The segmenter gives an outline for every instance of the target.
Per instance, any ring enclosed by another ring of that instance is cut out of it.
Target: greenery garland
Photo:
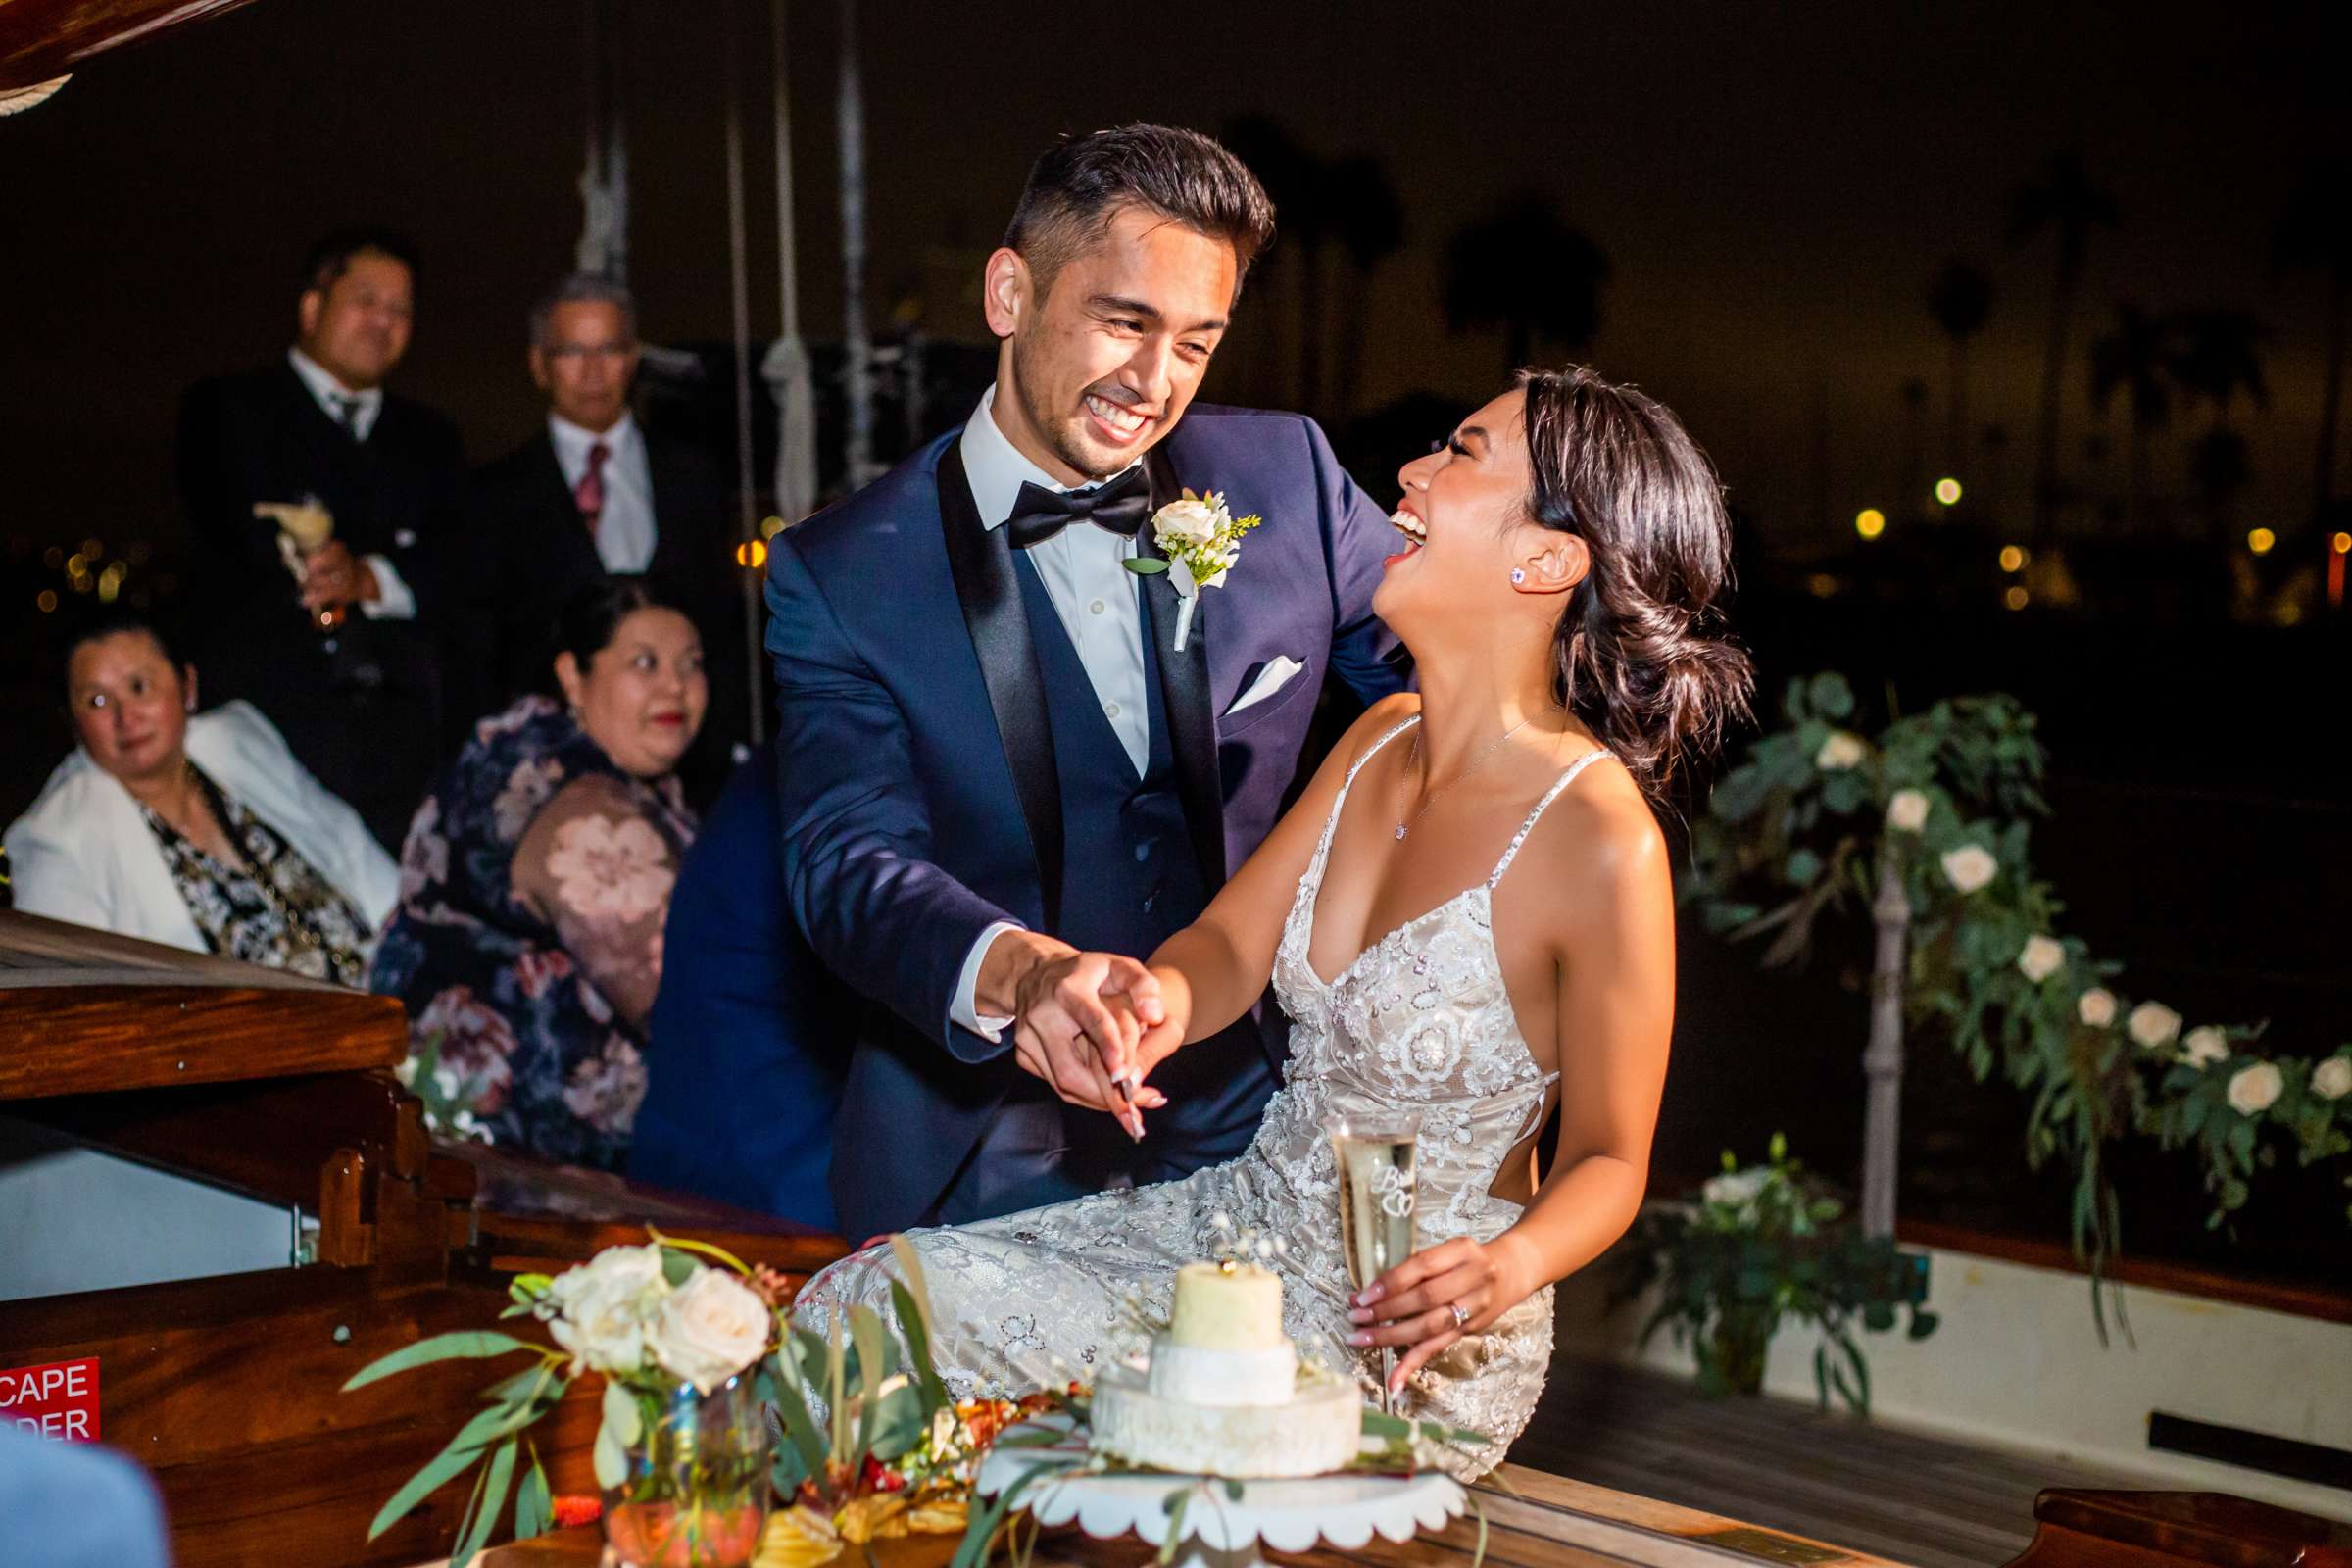
[[[2214,1202],[2208,1228],[2218,1228],[2248,1200],[2251,1179],[2290,1146],[2305,1166],[2352,1152],[2352,1044],[2315,1060],[2263,1049],[2264,1025],[2184,1025],[2180,1014],[2153,1000],[2132,1004],[2112,982],[2121,965],[2093,957],[2082,939],[2055,930],[2063,906],[2028,860],[2030,819],[2048,815],[2040,791],[2045,762],[2034,716],[2008,695],[1954,699],[1889,722],[1872,739],[1856,732],[1854,693],[1839,674],[1792,681],[1783,701],[1784,727],[1761,737],[1717,786],[1691,830],[1691,865],[1679,891],[1713,930],[1739,940],[1771,935],[1767,965],[1802,959],[1819,916],[1855,900],[1866,913],[1889,864],[1911,909],[1904,1009],[1913,1029],[1931,1025],[1947,1036],[1981,1082],[1998,1073],[2032,1097],[2024,1144],[2034,1169],[2057,1154],[2074,1170],[2073,1249],[2095,1269],[2116,1249],[2121,1215],[2102,1156],[2125,1134],[2154,1135],[2165,1149],[2194,1148]]]

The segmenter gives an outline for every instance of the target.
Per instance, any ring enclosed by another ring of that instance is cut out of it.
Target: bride
[[[1675,996],[1669,856],[1650,807],[1685,755],[1707,748],[1747,701],[1749,662],[1718,629],[1730,569],[1727,514],[1712,466],[1665,407],[1581,368],[1527,374],[1401,473],[1403,550],[1389,560],[1374,608],[1415,654],[1421,690],[1379,703],[1341,741],[1283,821],[1200,915],[1142,964],[1117,958],[1100,995],[1032,1010],[1018,1029],[1021,1061],[1070,1100],[1131,1119],[1164,1102],[1148,1074],[1174,1050],[1228,1026],[1272,987],[1294,1024],[1288,1079],[1242,1156],[1171,1183],[1108,1193],[969,1225],[910,1233],[929,1280],[938,1369],[958,1396],[1063,1385],[1143,1347],[1143,1320],[1165,1316],[1175,1267],[1225,1250],[1238,1232],[1278,1240],[1286,1331],[1301,1350],[1378,1390],[1380,1348],[1394,1348],[1396,1410],[1482,1434],[1485,1449],[1440,1457],[1466,1480],[1497,1464],[1532,1413],[1550,1357],[1552,1285],[1601,1254],[1638,1213],[1665,1070]],[[1419,1111],[1418,1252],[1352,1294],[1341,1250],[1338,1186],[1327,1116]],[[810,1282],[796,1310],[813,1328],[858,1302],[891,1312],[886,1247],[848,1257]],[[1539,1172],[1536,1136],[1555,1107],[1561,1117],[1555,1165]]]

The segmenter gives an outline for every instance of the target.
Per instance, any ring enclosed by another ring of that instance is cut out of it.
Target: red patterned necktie
[[[587,455],[587,467],[572,493],[582,519],[592,538],[597,534],[605,500],[605,483],[602,470],[611,454],[608,445],[601,440],[592,444]]]

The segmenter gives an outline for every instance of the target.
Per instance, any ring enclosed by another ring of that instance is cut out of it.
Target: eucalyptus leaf
[[[531,1462],[516,1490],[514,1536],[519,1541],[545,1533],[553,1524],[552,1492],[545,1471],[533,1446],[531,1449]]]
[[[483,1446],[477,1443],[464,1444],[454,1438],[451,1444],[411,1477],[379,1510],[370,1524],[367,1540],[372,1542],[438,1488],[475,1462],[481,1455]]]
[[[601,1489],[612,1490],[620,1487],[627,1480],[628,1462],[626,1451],[614,1441],[610,1425],[600,1424],[592,1448],[592,1464],[595,1477]]]
[[[470,1564],[478,1550],[486,1544],[505,1503],[517,1457],[517,1440],[510,1438],[494,1451],[472,1512],[450,1559],[455,1564]]]
[[[349,1392],[385,1378],[416,1367],[448,1359],[488,1358],[519,1351],[542,1351],[542,1348],[496,1331],[457,1331],[426,1338],[377,1359],[343,1384],[343,1392]]]
[[[851,1307],[849,1313],[850,1333],[857,1349],[860,1377],[856,1399],[860,1405],[857,1452],[870,1451],[880,1411],[879,1387],[885,1375],[883,1349],[886,1340],[886,1332],[879,1316],[872,1307],[860,1303]]]
[[[1140,556],[1127,560],[1124,564],[1128,570],[1138,575],[1149,576],[1162,574],[1168,570],[1168,564],[1166,561],[1151,557]]]

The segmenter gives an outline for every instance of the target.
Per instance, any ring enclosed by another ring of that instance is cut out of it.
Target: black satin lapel
[[[1063,822],[1055,760],[1043,685],[1005,531],[983,528],[956,445],[950,443],[937,467],[938,492],[949,563],[1037,861],[1047,931],[1057,929],[1064,855]]]
[[[1223,795],[1214,723],[1207,649],[1211,615],[1205,597],[1196,611],[1186,651],[1177,654],[1173,648],[1180,599],[1166,572],[1145,577],[1144,595],[1152,623],[1173,759],[1188,826],[1205,890],[1212,895],[1227,879],[1222,814]],[[1162,449],[1154,447],[1145,458],[1154,511],[1181,497],[1181,487]],[[1138,542],[1142,554],[1161,557],[1148,522]]]

